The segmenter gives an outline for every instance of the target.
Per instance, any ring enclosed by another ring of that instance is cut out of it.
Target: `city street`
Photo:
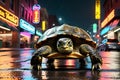
[[[88,3],[88,0],[30,0],[0,0],[0,80],[120,80],[120,0],[90,0]],[[97,51],[99,55],[100,53],[101,59],[98,55],[94,55]],[[42,59],[41,56],[47,57]],[[102,67],[98,65],[102,63]],[[35,48],[39,50],[35,51]],[[34,56],[33,55],[34,51],[35,52]],[[98,51],[94,50],[97,49]],[[101,60],[102,57],[102,62]],[[39,65],[40,62],[40,67]]]
[[[65,64],[69,63],[67,64],[71,65],[71,69],[59,69],[51,70],[47,69],[46,64],[45,66],[46,59],[43,60],[42,68],[43,69],[39,71],[31,70],[30,60],[34,51],[35,50],[27,49],[29,50],[25,49],[26,50],[22,49],[24,50],[10,50],[4,51],[6,50],[0,51],[0,80],[120,80],[120,60],[120,52],[112,51],[106,52],[102,52],[100,53],[103,59],[102,71],[96,71],[92,72],[90,68],[91,68],[90,66],[91,64],[89,58],[88,59],[88,64],[84,70],[82,69],[78,69],[77,60],[69,60],[61,61],[57,60],[53,63],[57,63],[59,65],[63,64],[63,61]]]

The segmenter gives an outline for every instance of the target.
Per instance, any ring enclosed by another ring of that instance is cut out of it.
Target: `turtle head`
[[[57,42],[57,48],[60,53],[65,54],[70,54],[73,50],[73,43],[71,39],[69,38],[59,38]]]

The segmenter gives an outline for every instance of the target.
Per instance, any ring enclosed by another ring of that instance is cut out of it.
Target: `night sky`
[[[95,20],[95,0],[39,0],[39,2],[40,6],[47,9],[49,15],[55,15],[59,18],[60,17],[62,17],[62,23],[65,23],[71,25],[80,27],[86,30],[92,30],[92,24],[96,22],[97,24],[97,20]]]

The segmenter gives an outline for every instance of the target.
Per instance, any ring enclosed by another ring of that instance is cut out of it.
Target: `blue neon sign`
[[[107,39],[103,39],[102,42],[102,44],[105,44],[108,40]]]
[[[110,30],[110,26],[109,26],[105,27],[105,28],[101,30],[100,35],[104,35],[106,33]]]
[[[37,30],[36,31],[36,35],[41,36],[42,36],[42,33]]]
[[[30,24],[24,20],[22,19],[20,19],[20,27],[25,30],[31,33],[31,34],[35,34],[35,27]]]

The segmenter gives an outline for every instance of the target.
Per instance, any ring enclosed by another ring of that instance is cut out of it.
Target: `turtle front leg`
[[[91,56],[90,57],[92,64],[91,68],[92,66],[92,70],[97,70],[101,69],[102,61],[101,57],[98,55],[97,51],[93,50],[95,49],[91,47],[91,46],[87,44],[83,44],[79,46],[81,47],[79,49],[80,53],[87,57],[87,56]]]
[[[32,68],[32,69],[36,70],[40,70],[41,69],[42,57],[43,56],[35,55],[34,56],[33,55],[30,63]]]
[[[47,64],[47,68],[50,69],[54,69],[55,68],[54,63],[54,59],[50,58],[52,59],[48,59]]]
[[[101,68],[102,62],[102,58],[100,56],[96,55],[94,55],[98,53],[96,51],[94,52],[95,54],[91,54],[90,52],[90,56],[92,64],[92,70],[100,70]]]
[[[32,69],[39,70],[41,69],[42,59],[42,57],[45,57],[51,53],[52,51],[51,47],[46,45],[46,46],[41,47],[33,53],[33,55],[31,59],[31,63],[30,61],[32,68]]]

